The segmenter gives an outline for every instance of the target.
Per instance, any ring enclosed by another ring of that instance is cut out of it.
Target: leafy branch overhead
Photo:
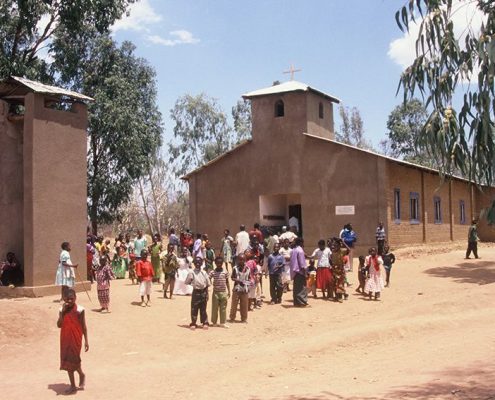
[[[416,59],[402,74],[399,87],[404,93],[404,102],[419,92],[423,97],[429,114],[420,136],[420,143],[427,148],[439,162],[444,172],[449,173],[457,168],[467,177],[479,183],[493,184],[495,165],[495,128],[494,121],[495,99],[494,83],[495,71],[495,2],[485,0],[469,1],[463,0],[412,0],[395,14],[399,28],[407,32],[413,24],[419,24],[419,31],[416,43]],[[461,29],[455,17],[461,13],[467,14],[468,27]],[[481,15],[481,22],[478,27],[474,23],[476,15]]]

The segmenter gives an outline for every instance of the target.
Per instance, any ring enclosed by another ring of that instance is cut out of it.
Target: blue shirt
[[[283,270],[285,262],[283,255],[273,253],[268,256],[268,271],[270,275],[280,274]]]

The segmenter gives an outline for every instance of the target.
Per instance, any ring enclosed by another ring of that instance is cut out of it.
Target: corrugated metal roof
[[[293,80],[286,82],[280,84],[257,90],[242,95],[242,97],[247,99],[260,96],[270,95],[288,92],[299,91],[311,91],[323,96],[327,98],[336,103],[340,103],[339,99],[335,97],[315,89],[306,84]]]
[[[85,95],[54,86],[44,84],[24,78],[15,76],[12,76],[5,81],[0,83],[0,96],[5,98],[25,95],[26,93],[31,92],[46,94],[50,94],[59,97],[68,97],[74,99],[85,101],[94,101],[94,99]]]

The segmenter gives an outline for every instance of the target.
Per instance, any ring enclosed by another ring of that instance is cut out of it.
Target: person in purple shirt
[[[308,305],[307,298],[306,282],[307,268],[305,256],[303,248],[303,238],[295,238],[295,246],[292,251],[290,261],[290,265],[291,277],[293,281],[293,298],[294,306],[299,307],[304,307]]]

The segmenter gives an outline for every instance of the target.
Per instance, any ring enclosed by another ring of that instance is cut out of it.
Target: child
[[[177,258],[178,267],[177,276],[174,287],[174,294],[184,295],[188,295],[192,294],[192,288],[190,285],[186,285],[185,281],[191,270],[192,263],[192,259],[189,255],[189,251],[187,247],[182,247],[181,252],[181,256]]]
[[[57,286],[61,286],[61,297],[60,301],[63,302],[64,294],[66,290],[73,287],[75,282],[75,272],[74,268],[78,268],[78,264],[72,264],[70,257],[71,246],[69,242],[63,242],[61,245],[62,250],[60,254],[59,263],[57,270],[55,283]]]
[[[208,274],[202,269],[203,259],[201,256],[196,256],[193,261],[195,268],[191,271],[186,279],[185,284],[194,286],[191,298],[191,318],[190,329],[195,330],[197,326],[197,322],[198,310],[200,314],[200,319],[203,329],[208,329],[209,326],[207,312],[208,288],[210,285],[210,280]]]
[[[316,283],[313,294],[316,299],[316,287],[322,290],[323,298],[330,297],[331,292],[332,278],[332,274],[330,268],[330,261],[331,251],[326,245],[324,240],[318,240],[318,248],[314,250],[310,258],[314,264],[316,260]]]
[[[145,306],[151,307],[151,302],[150,297],[151,293],[152,281],[154,276],[154,272],[152,264],[148,260],[148,251],[145,249],[143,249],[140,254],[141,256],[139,261],[137,262],[136,269],[137,278],[140,283],[139,291],[141,298],[141,307],[147,307]],[[147,296],[147,300],[145,304],[144,298],[145,294]]]
[[[348,255],[349,248],[345,242],[341,239],[337,239],[332,241],[331,248],[332,253],[330,257],[334,282],[334,288],[336,296],[336,300],[341,303],[343,299],[348,299],[348,294],[346,293],[345,286],[346,277],[344,265],[345,263],[344,256]]]
[[[57,323],[57,327],[61,329],[60,340],[60,355],[61,359],[60,370],[67,370],[70,382],[70,387],[65,393],[72,394],[78,390],[84,390],[85,382],[85,375],[82,370],[80,354],[82,345],[82,339],[84,336],[84,346],[86,353],[89,349],[87,330],[85,319],[85,312],[83,307],[76,305],[76,293],[72,288],[68,288],[64,295],[64,303],[60,310]],[[79,387],[76,387],[74,373],[76,370],[79,375]]]
[[[151,256],[151,262],[154,271],[154,275],[153,282],[157,282],[160,280],[161,272],[162,268],[160,260],[160,254],[162,251],[161,237],[158,233],[153,236],[153,241],[149,249]]]
[[[164,299],[168,298],[167,293],[168,288],[170,288],[170,298],[171,300],[174,292],[175,283],[178,266],[178,262],[177,257],[174,252],[175,247],[173,244],[169,243],[167,247],[167,252],[161,256],[162,269],[164,276],[164,285],[163,283]]]
[[[389,287],[390,285],[390,275],[392,267],[393,266],[391,265],[395,263],[395,256],[393,253],[389,253],[390,249],[388,245],[385,245],[382,257],[384,269],[385,269],[386,277],[386,282],[385,287]]]
[[[115,275],[109,265],[108,261],[106,257],[101,257],[99,266],[96,272],[97,290],[98,295],[98,299],[100,303],[101,309],[98,311],[103,312],[105,309],[109,314],[110,312],[109,306],[110,302],[110,297],[109,293],[110,287],[110,280],[115,279]]]
[[[372,294],[374,293],[374,299],[378,301],[380,297],[380,293],[384,286],[382,277],[380,267],[383,263],[382,259],[379,255],[378,257],[376,248],[373,247],[369,249],[370,255],[366,259],[366,265],[368,268],[368,278],[366,282],[365,289],[369,296],[369,300],[373,299],[372,298]]]
[[[249,250],[245,251],[246,266],[250,272],[250,284],[248,288],[248,311],[253,311],[254,307],[256,307],[256,290],[258,270],[256,261],[253,252]]]
[[[215,258],[216,268],[211,272],[210,276],[213,280],[212,309],[211,321],[216,327],[218,318],[218,314],[220,314],[220,327],[228,328],[228,325],[225,325],[227,304],[231,294],[229,281],[228,278],[228,272],[223,270],[223,266],[224,258],[220,255]]]
[[[359,286],[356,288],[356,292],[364,294],[364,290],[366,281],[367,272],[368,270],[365,264],[365,256],[360,255],[362,256],[359,256],[358,277]]]
[[[250,285],[250,271],[245,262],[245,254],[239,254],[236,260],[237,264],[233,269],[231,277],[234,283],[229,322],[234,322],[237,313],[238,303],[239,305],[241,318],[241,322],[247,323],[249,303],[248,292]]]
[[[205,243],[205,270],[208,274],[209,273],[213,270],[213,266],[215,258],[215,253],[209,240],[208,239]]]

